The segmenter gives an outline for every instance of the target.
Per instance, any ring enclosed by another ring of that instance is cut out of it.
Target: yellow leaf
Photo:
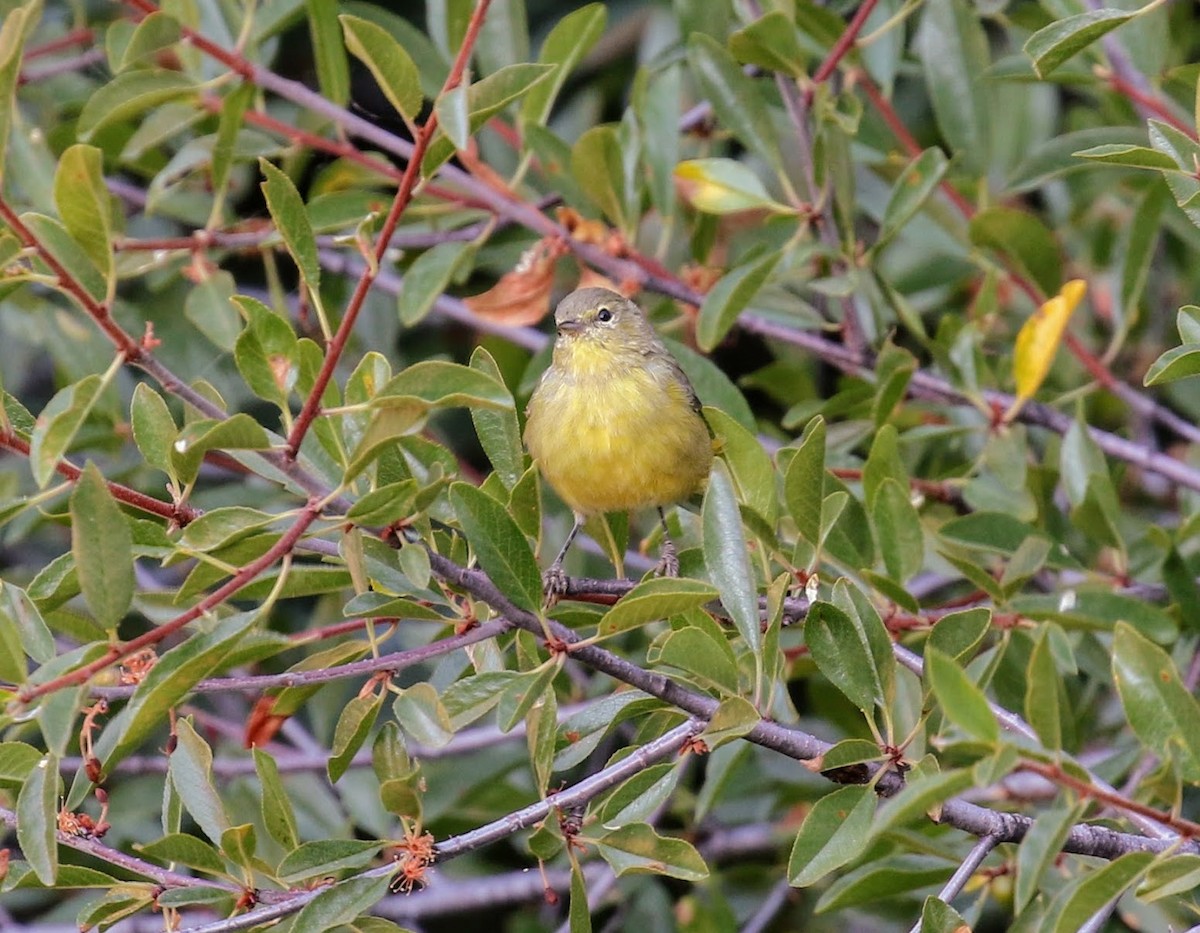
[[[701,212],[721,215],[754,210],[781,213],[795,213],[792,209],[773,201],[756,175],[747,167],[733,160],[720,158],[690,160],[679,163],[674,170],[676,188],[684,200]]]
[[[1036,392],[1044,380],[1054,359],[1071,315],[1086,293],[1086,283],[1078,278],[1064,284],[1058,294],[1044,303],[1024,324],[1016,337],[1013,360],[1013,372],[1017,395],[1005,416],[1005,421],[1011,421],[1023,406]]]

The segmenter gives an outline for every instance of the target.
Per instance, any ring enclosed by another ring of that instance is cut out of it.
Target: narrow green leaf
[[[176,746],[169,759],[168,775],[183,805],[209,839],[217,844],[230,824],[214,782],[212,770],[212,750],[199,735],[189,720],[181,718],[176,725]]]
[[[11,623],[14,632],[19,636],[20,650],[14,653],[17,660],[23,653],[39,664],[49,663],[57,654],[53,637],[36,605],[23,589],[0,579],[0,617]],[[19,679],[24,679],[24,661],[20,665],[22,675]]]
[[[528,541],[515,522],[499,502],[481,490],[466,483],[454,483],[450,489],[450,502],[480,565],[499,589],[519,607],[534,613],[538,612],[542,603],[541,575]]]
[[[893,479],[887,477],[880,486],[873,511],[873,520],[880,552],[889,576],[898,583],[904,583],[917,573],[924,564],[924,539],[919,513],[912,503],[908,486],[902,486]]]
[[[925,654],[925,675],[934,692],[944,716],[973,738],[986,742],[996,742],[999,738],[999,726],[983,692],[951,658],[935,648],[927,647]]]
[[[107,774],[111,774],[116,764],[141,745],[154,730],[161,728],[169,713],[198,682],[213,672],[232,651],[259,617],[254,611],[231,616],[207,632],[195,634],[163,654],[138,685],[126,707],[105,733],[96,750]]]
[[[824,419],[817,415],[805,428],[803,440],[788,465],[784,480],[784,494],[789,512],[800,534],[807,542],[815,547],[819,544],[821,536],[821,516],[824,491],[826,431]]]
[[[99,375],[91,374],[60,390],[43,409],[36,422],[30,440],[30,456],[31,470],[39,487],[44,488],[55,474],[56,465],[69,449],[76,435],[97,402],[103,389],[103,381]]]
[[[545,38],[537,62],[555,66],[552,76],[531,88],[521,100],[521,122],[544,125],[548,119],[555,100],[572,72],[603,34],[607,18],[607,9],[603,3],[591,3],[563,16]]]
[[[568,917],[569,933],[592,933],[592,927],[590,909],[584,875],[578,859],[572,859],[571,864],[571,876],[569,910]]]
[[[520,427],[514,405],[511,410],[494,410],[477,407],[471,408],[471,415],[479,441],[493,467],[507,489],[513,490],[525,472],[525,453],[521,437]],[[503,377],[499,366],[489,352],[483,347],[478,347],[472,354],[470,365],[472,369],[483,373],[498,383],[503,384]]]
[[[1039,813],[1022,841],[1017,853],[1016,880],[1014,891],[1014,909],[1019,914],[1032,901],[1039,889],[1042,877],[1060,856],[1062,847],[1071,829],[1082,815],[1083,807],[1077,805],[1059,807]]]
[[[608,124],[589,128],[581,135],[571,150],[571,168],[575,181],[607,219],[620,229],[626,229],[629,219],[625,214],[626,195],[623,151],[616,130]]]
[[[1137,13],[1118,10],[1101,9],[1088,11],[1058,20],[1034,33],[1025,43],[1023,50],[1030,59],[1038,76],[1044,78],[1072,57],[1109,32],[1133,18]]]
[[[383,704],[383,695],[369,695],[353,697],[343,708],[338,718],[330,750],[331,754],[327,764],[327,775],[331,783],[336,783],[347,770],[354,756],[361,747],[374,723]]]
[[[54,189],[55,202],[63,224],[107,281],[111,282],[114,272],[112,248],[112,216],[111,197],[105,184],[103,173],[103,155],[100,149],[83,144],[75,144],[61,154],[55,174]]]
[[[47,753],[32,770],[22,786],[16,802],[17,840],[24,856],[43,885],[50,887],[55,884],[58,871],[58,856],[56,835],[58,802],[61,793],[58,760],[54,753]]]
[[[403,406],[406,401],[413,400],[427,405],[448,406],[484,406],[509,410],[514,407],[512,395],[502,381],[482,371],[457,364],[439,360],[425,360],[407,367],[385,384],[372,399],[372,404],[377,407]]]
[[[448,714],[432,685],[422,681],[408,688],[398,697],[393,705],[394,715],[403,728],[420,743],[433,747],[441,747],[453,737],[452,725]]]
[[[1107,904],[1115,899],[1143,875],[1155,858],[1155,854],[1150,852],[1130,852],[1085,875],[1060,892],[1050,910],[1051,917],[1057,913],[1056,921],[1051,929],[1055,933],[1074,933]]]
[[[301,196],[289,177],[265,158],[260,158],[259,165],[266,180],[260,185],[277,231],[281,236],[309,291],[315,298],[319,295],[320,279],[320,268],[315,237]]]
[[[796,23],[792,17],[779,10],[772,10],[729,36],[729,48],[734,57],[747,64],[753,64],[772,72],[778,72],[798,79],[804,74],[807,57],[801,48]]]
[[[731,132],[755,155],[766,160],[778,170],[781,166],[778,144],[766,106],[754,82],[744,74],[741,68],[720,43],[708,35],[697,33],[692,35],[688,43],[687,53],[689,65],[699,81],[706,99],[710,101],[720,124]]]
[[[84,106],[76,126],[78,137],[83,140],[88,139],[110,124],[128,119],[166,102],[195,93],[196,87],[192,80],[178,71],[163,69],[138,69],[122,73],[109,82],[101,84]]]
[[[180,833],[170,833],[151,843],[134,846],[138,851],[150,858],[166,862],[174,862],[213,875],[226,876],[226,868],[221,856],[215,847],[192,835]]]
[[[1131,727],[1145,746],[1159,754],[1171,753],[1179,763],[1184,780],[1192,782],[1200,781],[1200,705],[1183,684],[1169,655],[1125,622],[1117,622],[1113,641],[1112,664],[1114,681]]]
[[[74,488],[70,502],[72,551],[82,593],[97,622],[106,629],[114,630],[131,605],[134,591],[134,578],[132,538],[128,522],[113,498],[99,470],[89,461]]]
[[[779,251],[770,253],[727,272],[705,296],[697,321],[696,338],[701,349],[709,353],[720,343],[743,311],[770,277],[781,257]]]
[[[299,835],[292,803],[282,782],[277,764],[273,757],[256,746],[252,751],[262,794],[261,812],[264,825],[269,835],[287,851],[293,851],[299,844]]]
[[[1137,168],[1166,171],[1180,171],[1179,165],[1169,155],[1148,147],[1126,144],[1115,144],[1109,143],[1074,152],[1073,156],[1097,162]]]
[[[40,0],[33,0],[21,6],[8,6],[0,24],[0,180],[4,179],[5,169],[9,163],[6,158],[13,117],[16,113],[15,94],[21,70],[23,46],[28,36],[41,21],[42,7]]]
[[[195,476],[205,453],[217,449],[233,450],[238,449],[266,449],[272,445],[264,428],[248,414],[241,412],[224,419],[203,419],[187,424],[178,434],[170,449],[171,460],[175,471],[181,480],[189,483]]]
[[[423,98],[417,66],[402,45],[388,32],[380,26],[356,16],[343,14],[339,17],[345,34],[346,48],[367,66],[389,102],[410,125],[414,125],[420,114]]]
[[[1143,379],[1143,384],[1147,387],[1163,384],[1200,374],[1200,346],[1189,344],[1169,349],[1154,361],[1148,369]]]
[[[1060,679],[1053,656],[1049,635],[1049,623],[1043,628],[1031,654],[1026,673],[1025,716],[1047,749],[1057,750],[1062,747],[1062,729],[1061,722],[1063,711],[1060,706]]]
[[[922,911],[920,926],[921,933],[966,933],[971,929],[960,914],[946,902],[933,895],[928,895],[925,900]]]
[[[931,0],[926,6],[918,37],[918,45],[928,91],[939,128],[967,172],[980,175],[987,166],[991,150],[990,129],[993,117],[985,74],[990,61],[989,46],[981,20],[973,6],[964,0]]]
[[[816,883],[833,871],[858,857],[865,848],[876,805],[874,788],[866,786],[851,786],[839,789],[819,799],[806,816],[792,848],[787,869],[789,884],[795,887],[806,887]]]
[[[337,0],[305,0],[311,42],[320,90],[326,99],[339,106],[344,106],[349,99],[350,89],[349,67],[341,33],[338,27]]]
[[[739,686],[739,676],[736,658],[726,635],[713,620],[699,609],[687,615],[688,624],[670,633],[658,651],[657,664],[672,666],[700,678],[725,694],[736,694]]]
[[[908,165],[894,183],[883,217],[875,246],[876,250],[881,249],[915,216],[944,177],[950,164],[940,148],[932,147],[925,150]]]
[[[304,843],[284,857],[278,866],[276,874],[284,883],[295,884],[319,876],[328,876],[341,870],[362,868],[370,864],[382,846],[380,841],[345,839],[325,839]]]
[[[713,469],[702,507],[703,547],[705,564],[710,577],[720,593],[722,603],[732,618],[735,626],[753,655],[761,662],[761,633],[754,573],[750,565],[739,509],[730,475],[724,463],[718,460]]]

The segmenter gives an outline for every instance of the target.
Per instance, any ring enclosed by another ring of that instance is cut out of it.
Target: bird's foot
[[[569,578],[562,568],[561,564],[557,562],[543,573],[542,580],[545,608],[551,608],[568,592]]]
[[[659,561],[654,572],[655,576],[662,577],[678,577],[680,572],[680,566],[677,552],[673,540],[664,537],[664,541]]]

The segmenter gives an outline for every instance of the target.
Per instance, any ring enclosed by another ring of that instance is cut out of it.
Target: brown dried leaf
[[[495,286],[482,294],[464,299],[464,303],[474,313],[485,318],[514,326],[532,325],[538,322],[549,313],[555,261],[566,252],[564,244],[556,238],[547,237],[542,239],[523,254],[516,268],[503,276]]]

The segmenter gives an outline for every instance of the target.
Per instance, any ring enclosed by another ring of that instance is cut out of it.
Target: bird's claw
[[[656,567],[654,573],[656,577],[678,577],[680,572],[680,565],[674,542],[667,538],[664,542],[659,562]]]
[[[568,591],[569,578],[560,564],[556,563],[545,571],[542,577],[543,592],[546,609],[553,607]]]

